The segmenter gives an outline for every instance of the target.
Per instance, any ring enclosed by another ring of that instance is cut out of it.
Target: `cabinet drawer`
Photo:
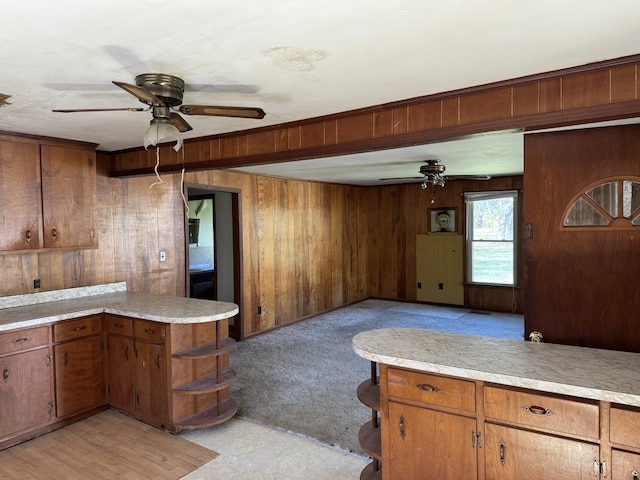
[[[636,448],[640,448],[640,409],[628,407],[628,408],[612,406],[610,410],[610,438],[611,442]]]
[[[158,322],[139,320],[135,320],[134,325],[135,338],[152,343],[160,344],[164,344],[165,340],[165,325]]]
[[[563,397],[548,395],[536,392],[514,390],[492,387],[484,387],[484,410],[486,418],[508,422],[528,427],[579,436],[597,440],[599,436],[599,407],[597,402],[592,402]]]
[[[387,385],[389,397],[394,397],[406,400],[410,400],[437,406],[442,406],[471,412],[475,412],[475,386],[474,382],[418,372],[387,368]]]
[[[54,342],[57,343],[91,335],[101,332],[102,315],[94,315],[73,320],[65,321],[60,323],[54,324],[53,328],[54,336]]]
[[[47,345],[49,340],[48,326],[43,326],[22,330],[12,331],[0,334],[0,355],[30,349],[35,347]]]
[[[106,315],[106,332],[109,334],[113,334],[131,337],[133,336],[133,320],[130,318],[110,315]]]

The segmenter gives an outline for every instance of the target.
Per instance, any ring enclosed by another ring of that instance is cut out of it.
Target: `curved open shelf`
[[[213,405],[202,411],[188,417],[175,422],[175,426],[181,429],[196,429],[214,426],[224,422],[234,416],[237,411],[238,406],[234,399],[228,398],[220,402],[220,409],[218,409],[218,405]]]
[[[382,480],[382,470],[379,465],[379,463],[376,459],[376,461],[369,463],[362,471],[360,476],[360,480]]]
[[[366,380],[360,384],[357,389],[357,396],[360,402],[366,406],[374,410],[379,411],[380,409],[380,387],[378,383],[373,384],[371,380]]]
[[[373,458],[378,460],[382,460],[381,449],[381,439],[380,428],[373,425],[373,421],[369,421],[361,427],[358,433],[359,442],[364,451]]]
[[[230,337],[226,337],[220,341],[218,345],[214,342],[209,343],[186,350],[171,354],[175,358],[189,358],[194,359],[220,355],[224,353],[227,353],[234,349],[236,345],[236,340]]]
[[[231,385],[236,381],[237,375],[233,369],[227,368],[222,371],[219,379],[215,373],[197,379],[184,385],[174,388],[174,392],[186,394],[196,395],[215,392],[223,389]]]

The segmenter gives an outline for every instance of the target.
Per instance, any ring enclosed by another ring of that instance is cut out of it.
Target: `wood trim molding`
[[[187,140],[184,146],[184,162],[182,152],[175,153],[169,144],[160,147],[160,172],[218,169],[316,158],[411,146],[497,131],[514,129],[528,130],[609,120],[640,115],[640,99],[638,81],[639,55],[617,59],[448,92],[283,124]],[[146,151],[141,147],[111,153],[113,176],[152,174],[156,159],[155,151]]]

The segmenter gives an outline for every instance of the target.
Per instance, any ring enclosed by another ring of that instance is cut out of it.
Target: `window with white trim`
[[[516,277],[516,228],[518,191],[491,191],[489,192],[466,192],[464,196],[466,207],[466,215],[467,227],[466,231],[467,267],[467,282],[472,283],[506,285],[512,286]]]

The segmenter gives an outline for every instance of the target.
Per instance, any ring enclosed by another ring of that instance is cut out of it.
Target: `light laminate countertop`
[[[365,331],[354,336],[352,343],[354,351],[361,357],[382,364],[494,383],[634,406],[640,406],[640,354],[636,353],[553,344],[510,340],[421,329],[392,328]]]
[[[68,299],[22,306],[0,309],[0,332],[21,328],[45,324],[104,312],[118,315],[167,323],[198,323],[222,320],[236,315],[239,310],[237,305],[233,303],[178,297],[127,292],[117,292],[72,299]]]

